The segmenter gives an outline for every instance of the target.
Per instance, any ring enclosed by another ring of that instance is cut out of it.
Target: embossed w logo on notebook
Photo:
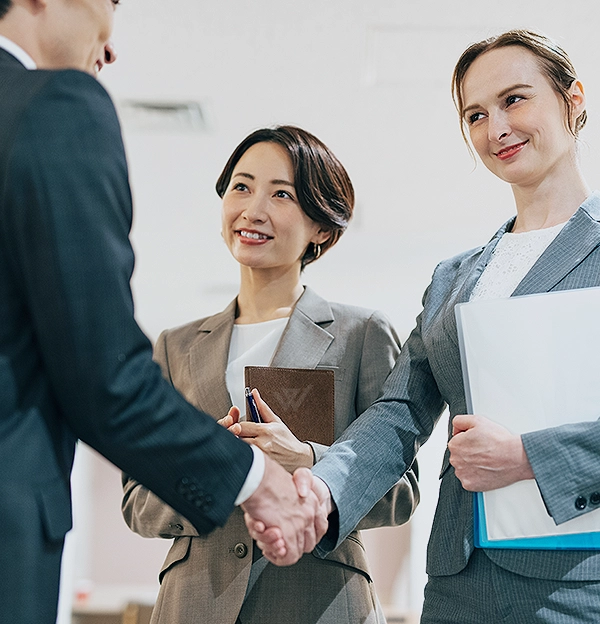
[[[262,397],[298,439],[328,445],[333,443],[335,431],[334,423],[335,415],[335,374],[333,369],[305,369],[277,367],[246,366],[245,371],[245,386],[258,389]]]
[[[281,388],[277,393],[280,403],[287,411],[294,412],[298,411],[304,403],[308,395],[312,392],[313,388],[312,384],[299,388]]]

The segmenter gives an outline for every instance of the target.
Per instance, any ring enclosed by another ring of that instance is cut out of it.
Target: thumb
[[[232,406],[229,410],[227,415],[223,418],[217,420],[217,423],[226,428],[228,428],[235,424],[239,422],[239,418],[240,412],[236,406]]]
[[[464,432],[476,426],[477,420],[477,416],[468,414],[466,415],[459,415],[455,416],[452,422],[453,428],[452,436],[453,436],[459,433]]]
[[[282,422],[280,418],[274,413],[268,405],[262,398],[258,390],[255,388],[251,391],[254,397],[258,408],[261,419],[264,423],[275,422]]]
[[[240,414],[240,409],[236,406],[232,406],[229,411],[228,415],[232,420],[232,425],[233,423],[237,423],[239,422]]]
[[[295,485],[300,498],[305,498],[309,495],[312,490],[313,479],[313,475],[311,471],[307,468],[299,468],[295,470],[292,476]]]

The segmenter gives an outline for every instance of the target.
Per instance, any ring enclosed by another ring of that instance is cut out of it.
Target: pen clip
[[[245,387],[245,395],[249,413],[252,421],[256,423],[261,423],[262,421],[253,395],[249,387]]]

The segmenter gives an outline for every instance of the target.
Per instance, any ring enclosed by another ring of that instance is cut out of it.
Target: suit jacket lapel
[[[456,283],[439,312],[444,330],[455,344],[458,344],[458,337],[456,319],[454,311],[456,305],[468,301],[479,278],[489,262],[496,246],[504,233],[511,228],[515,218],[513,217],[502,226],[495,234],[485,247],[475,254],[465,262],[461,263],[460,271],[456,278]]]
[[[502,226],[482,250],[480,256],[475,261],[473,265],[465,267],[467,274],[463,283],[459,290],[455,300],[453,301],[452,306],[468,301],[477,282],[490,261],[496,246],[506,231],[509,231],[514,223],[516,217],[513,217]]]
[[[544,252],[513,292],[513,296],[550,291],[571,271],[587,257],[600,243],[600,193],[595,192],[590,195]]]
[[[556,238],[545,251],[513,292],[512,296],[516,296],[549,291],[590,254],[600,243],[600,193],[594,192],[584,202]],[[443,317],[446,322],[445,329],[457,345],[458,343],[456,320],[453,310],[456,304],[468,301],[477,281],[490,260],[496,245],[504,233],[512,228],[515,218],[512,218],[501,227],[475,260],[464,268],[466,276],[457,278],[458,285],[454,292],[447,299],[445,309],[452,308],[452,314],[444,313]]]
[[[334,317],[329,303],[320,297],[307,286],[296,305],[272,360],[272,365],[279,367],[298,367],[299,362],[303,368],[316,368],[321,361],[326,351],[334,338],[322,325],[327,325],[333,321]]]
[[[231,405],[231,400],[226,385],[224,372],[227,368],[227,364],[230,340],[236,312],[237,299],[234,299],[225,310],[205,320],[198,328],[199,337],[190,349],[189,356],[190,373],[195,392],[197,403],[205,411],[217,418],[223,418]]]
[[[9,52],[2,48],[0,48],[0,66],[9,67],[12,69],[20,68],[27,72],[27,70],[24,65],[14,56]]]

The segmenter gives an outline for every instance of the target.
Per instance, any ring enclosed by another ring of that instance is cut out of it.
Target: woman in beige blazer
[[[375,400],[398,355],[399,345],[394,330],[381,313],[326,301],[300,283],[301,270],[339,240],[352,214],[355,196],[347,173],[332,153],[315,136],[295,127],[285,126],[255,131],[235,149],[216,185],[223,202],[223,238],[242,269],[239,295],[223,312],[162,333],[154,351],[167,379],[193,404],[217,417],[229,413],[220,422],[279,461],[290,471],[300,466],[313,466],[327,447],[299,439],[258,399],[264,423],[238,422],[239,411],[230,407],[243,389],[239,363],[292,367],[333,369],[335,378],[335,437]],[[225,526],[200,537],[193,526],[140,484],[124,476],[123,514],[130,528],[144,537],[173,538],[174,542],[160,573],[161,586],[152,621],[156,624],[276,624],[380,623],[385,621],[376,597],[359,533],[355,531],[323,561],[307,553],[294,567],[278,568],[269,563],[253,545],[238,507]],[[360,528],[397,525],[407,521],[419,501],[415,475],[411,471],[374,507]],[[248,347],[246,331],[262,333]]]

